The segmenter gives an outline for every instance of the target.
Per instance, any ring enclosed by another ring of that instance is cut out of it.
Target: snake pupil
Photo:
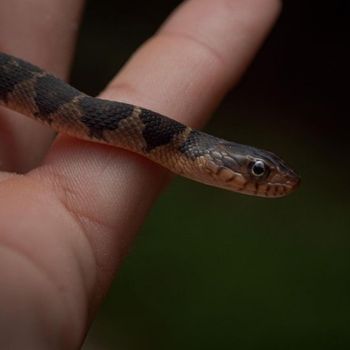
[[[265,172],[265,163],[263,161],[259,160],[258,160],[254,162],[251,169],[254,176],[262,176]]]

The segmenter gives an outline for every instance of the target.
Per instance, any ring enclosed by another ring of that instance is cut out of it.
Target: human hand
[[[51,147],[52,132],[9,111],[1,110],[1,158],[3,171],[0,176],[0,273],[2,284],[0,291],[0,344],[5,348],[77,348],[83,340],[90,322],[135,234],[142,223],[149,209],[170,176],[167,172],[141,157],[119,149],[76,140],[60,135]],[[135,104],[151,109],[195,127],[202,126],[227,91],[238,79],[260,45],[278,15],[280,2],[276,0],[189,0],[184,3],[166,22],[155,36],[139,49],[129,62],[102,93],[101,97]],[[82,6],[82,0],[36,0],[31,3],[13,0],[10,7],[6,2],[0,2],[0,32],[2,37],[0,50],[24,58],[62,77],[66,77]],[[16,175],[13,171],[28,171],[25,175]],[[37,164],[44,153],[44,160]]]

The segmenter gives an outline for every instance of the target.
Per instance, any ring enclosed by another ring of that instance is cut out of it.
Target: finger
[[[222,0],[215,2],[208,0],[193,0],[185,2],[165,23],[154,37],[150,39],[142,49],[138,51],[123,70],[111,83],[103,93],[103,97],[114,99],[122,99],[157,111],[185,123],[195,126],[201,126],[216,107],[224,95],[237,81],[247,67],[274,23],[280,9],[280,0],[250,0],[246,1],[236,0]],[[162,49],[167,46],[167,50]]]
[[[53,305],[46,307],[55,315],[58,301],[63,300],[59,314],[66,317],[51,318],[46,324],[55,336],[58,322],[61,330],[71,328],[77,330],[73,339],[66,334],[62,341],[78,342],[85,326],[87,304],[94,309],[106,291],[115,270],[143,219],[167,178],[167,173],[151,163],[125,151],[78,141],[63,137],[55,144],[44,165],[25,177],[7,179],[0,187],[0,197],[4,210],[0,211],[1,239],[13,251],[23,253],[33,265],[33,275],[37,266],[41,268],[43,280],[41,291],[49,290],[48,297]],[[271,26],[278,13],[279,2],[270,0],[194,0],[184,3],[157,34],[146,43],[133,57],[125,68],[104,92],[102,96],[142,105],[192,125],[200,125],[204,114],[209,115],[229,87],[242,72]],[[7,260],[0,264],[0,268],[6,268],[11,262],[11,271],[20,272],[23,266],[15,262],[16,257],[6,256]],[[25,237],[30,226],[30,243]],[[19,206],[4,204],[20,202]],[[11,218],[11,224],[6,226]]]
[[[67,78],[79,21],[83,0],[38,0],[32,1],[12,0],[11,5],[6,1],[0,1],[0,51],[15,55],[34,63],[63,78]],[[16,113],[1,108],[0,131],[0,158],[1,170],[24,172],[37,165],[51,143],[54,135],[50,129],[42,126]]]

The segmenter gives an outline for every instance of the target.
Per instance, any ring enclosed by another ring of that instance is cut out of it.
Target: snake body
[[[210,185],[246,194],[264,197],[281,197],[293,191],[299,183],[299,178],[281,159],[270,152],[224,140],[191,128],[153,111],[129,104],[92,97],[85,94],[38,67],[23,60],[4,53],[0,53],[0,104],[34,119],[49,126],[58,132],[67,134],[82,139],[116,146],[139,154],[161,165],[176,174]]]

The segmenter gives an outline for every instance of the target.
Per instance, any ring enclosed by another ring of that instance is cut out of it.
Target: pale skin
[[[167,172],[143,158],[122,150],[61,136],[51,145],[52,131],[14,113],[1,109],[0,122],[0,259],[0,348],[75,349],[82,343],[96,311],[108,289],[122,260],[153,203],[171,177]],[[280,13],[280,0],[187,0],[170,16],[156,34],[142,46],[102,92],[100,97],[136,104],[162,113],[190,126],[202,127],[224,95],[237,81],[253,58]],[[1,0],[0,5],[0,50],[26,59],[66,79],[73,53],[83,0],[13,0],[9,1]]]

